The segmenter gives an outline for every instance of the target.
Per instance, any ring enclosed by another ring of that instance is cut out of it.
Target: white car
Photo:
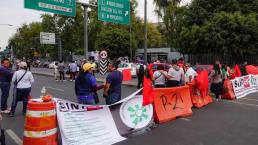
[[[49,68],[52,69],[54,68],[56,62],[54,62],[56,61],[52,62],[49,64]]]
[[[119,65],[117,70],[121,72],[125,69],[130,69],[132,77],[136,77],[137,75],[136,71],[137,65],[133,63],[125,63],[123,64],[119,64]]]

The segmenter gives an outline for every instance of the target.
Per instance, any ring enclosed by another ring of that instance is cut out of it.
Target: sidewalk
[[[52,69],[42,68],[32,68],[31,72],[34,74],[38,75],[49,76],[50,76],[54,77],[53,71]],[[122,83],[123,85],[137,87],[137,78],[134,78],[130,81],[123,81]],[[96,73],[98,74],[95,75],[96,77],[97,82],[103,82],[105,81],[105,77],[100,75],[101,74]],[[64,77],[68,78],[71,76],[67,75]]]

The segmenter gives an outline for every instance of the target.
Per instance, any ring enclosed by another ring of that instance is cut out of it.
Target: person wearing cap
[[[13,98],[11,110],[9,114],[9,117],[13,117],[15,112],[15,111],[18,101],[22,101],[23,103],[23,115],[27,114],[26,113],[28,101],[28,99],[30,95],[32,83],[34,82],[34,78],[31,72],[27,70],[27,63],[25,62],[20,62],[19,66],[20,70],[16,71],[13,76],[12,81],[14,84],[14,96]]]
[[[94,65],[89,63],[85,63],[82,68],[82,69],[79,74],[75,81],[75,93],[77,97],[79,103],[82,104],[94,104],[94,100],[96,104],[97,103],[98,103],[97,99],[96,92],[104,87],[104,85],[102,85],[98,86],[96,82],[96,78],[94,77],[92,73],[93,71]]]

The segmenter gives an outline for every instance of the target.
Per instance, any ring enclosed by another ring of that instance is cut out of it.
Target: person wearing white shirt
[[[186,63],[185,66],[186,73],[185,74],[185,79],[186,83],[190,83],[197,75],[196,71],[191,67],[189,63]]]
[[[157,66],[157,70],[154,72],[153,77],[154,84],[155,88],[164,88],[166,87],[165,83],[166,85],[166,78],[167,72],[163,70],[164,68],[163,66],[159,65]]]
[[[166,76],[166,77],[168,80],[166,86],[169,87],[177,87],[181,85],[184,85],[185,79],[184,73],[183,69],[178,66],[177,64],[177,60],[175,59],[173,59],[172,62],[172,66],[169,70]]]
[[[11,110],[9,116],[9,117],[13,117],[15,112],[15,111],[18,101],[23,101],[23,115],[27,114],[26,113],[27,106],[28,102],[28,100],[31,90],[31,85],[34,81],[34,80],[33,76],[31,72],[27,70],[27,63],[25,62],[21,62],[19,68],[20,66],[20,70],[16,71],[13,76],[12,81],[14,84],[14,93],[16,89],[16,91],[15,95],[13,98],[13,100]]]

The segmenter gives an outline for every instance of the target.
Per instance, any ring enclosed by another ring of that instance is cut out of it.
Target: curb
[[[38,75],[44,76],[53,77],[54,75],[46,73],[36,72],[32,72],[33,74]],[[130,83],[126,82],[123,82],[122,85],[127,86],[133,87],[137,87],[137,84]],[[98,82],[102,82],[103,84],[104,80],[102,79],[96,78],[97,83]],[[66,75],[65,78],[69,78],[70,77]]]

